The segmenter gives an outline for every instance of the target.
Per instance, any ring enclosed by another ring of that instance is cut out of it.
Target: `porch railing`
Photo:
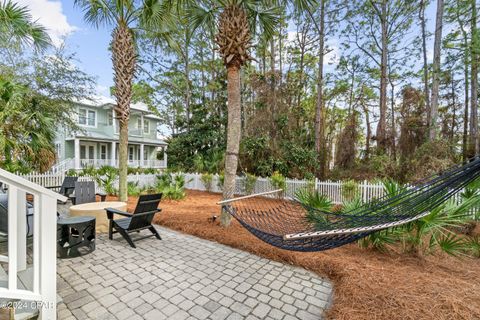
[[[128,166],[134,167],[151,168],[166,168],[165,160],[128,160]],[[80,162],[82,168],[89,167],[93,167],[97,168],[106,165],[112,165],[111,159],[81,159]],[[118,158],[115,161],[115,167],[119,165]]]
[[[6,186],[8,194],[8,250],[6,254],[0,255],[0,263],[8,265],[8,284],[0,288],[0,297],[6,299],[31,301],[31,303],[39,308],[40,319],[56,319],[56,210],[57,200],[66,201],[65,197],[19,176],[0,169],[0,181]],[[32,260],[33,276],[30,286],[26,288],[20,288],[17,279],[20,272],[27,270],[27,251],[26,222],[27,194],[32,198],[34,212],[33,217],[33,245]]]

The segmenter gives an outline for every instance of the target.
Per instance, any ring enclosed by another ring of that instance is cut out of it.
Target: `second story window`
[[[111,112],[109,112],[107,113],[108,125],[112,126],[113,124],[113,113]]]
[[[150,123],[148,119],[144,119],[143,127],[143,131],[145,134],[149,134],[150,132],[150,128],[149,128],[150,126],[149,125]]]
[[[93,126],[95,126],[96,122],[96,113],[95,111],[82,108],[80,108],[79,111],[79,121],[78,121],[80,125]]]

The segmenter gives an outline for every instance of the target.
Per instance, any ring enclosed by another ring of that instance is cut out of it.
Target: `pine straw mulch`
[[[219,208],[215,203],[221,196],[217,194],[195,191],[188,191],[186,199],[179,201],[166,200],[161,202],[162,213],[155,218],[155,222],[166,227],[241,249],[270,259],[303,267],[331,280],[334,285],[334,302],[327,315],[331,319],[458,319],[480,319],[480,260],[467,258],[459,259],[443,255],[431,256],[420,258],[395,253],[385,254],[359,248],[355,243],[327,251],[314,253],[304,253],[287,251],[267,245],[250,234],[236,221],[227,229],[209,221],[210,216],[219,213]],[[137,199],[132,196],[129,200],[129,209],[133,210]]]

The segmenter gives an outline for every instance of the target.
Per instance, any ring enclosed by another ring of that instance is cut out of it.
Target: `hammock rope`
[[[427,216],[432,209],[444,203],[460,192],[470,183],[480,177],[480,158],[474,158],[470,162],[451,168],[443,173],[424,180],[392,197],[384,196],[365,204],[360,207],[349,212],[341,212],[337,213],[325,212],[305,205],[294,199],[284,198],[281,190],[277,190],[225,200],[218,203],[230,214],[238,220],[241,225],[258,238],[274,246],[288,250],[309,252],[331,249],[357,240],[374,232],[402,225]],[[309,213],[315,215],[316,219],[312,221],[306,220]]]

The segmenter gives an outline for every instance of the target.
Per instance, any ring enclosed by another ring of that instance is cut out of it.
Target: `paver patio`
[[[332,295],[332,286],[330,282],[304,269],[274,262],[240,250],[157,226],[163,240],[151,238],[137,243],[137,249],[130,248],[120,237],[110,242],[105,235],[98,236],[96,251],[86,256],[58,261],[57,291],[64,301],[58,305],[58,319],[80,319],[145,319],[149,320],[170,319],[299,319],[321,319],[323,312],[329,305]]]

